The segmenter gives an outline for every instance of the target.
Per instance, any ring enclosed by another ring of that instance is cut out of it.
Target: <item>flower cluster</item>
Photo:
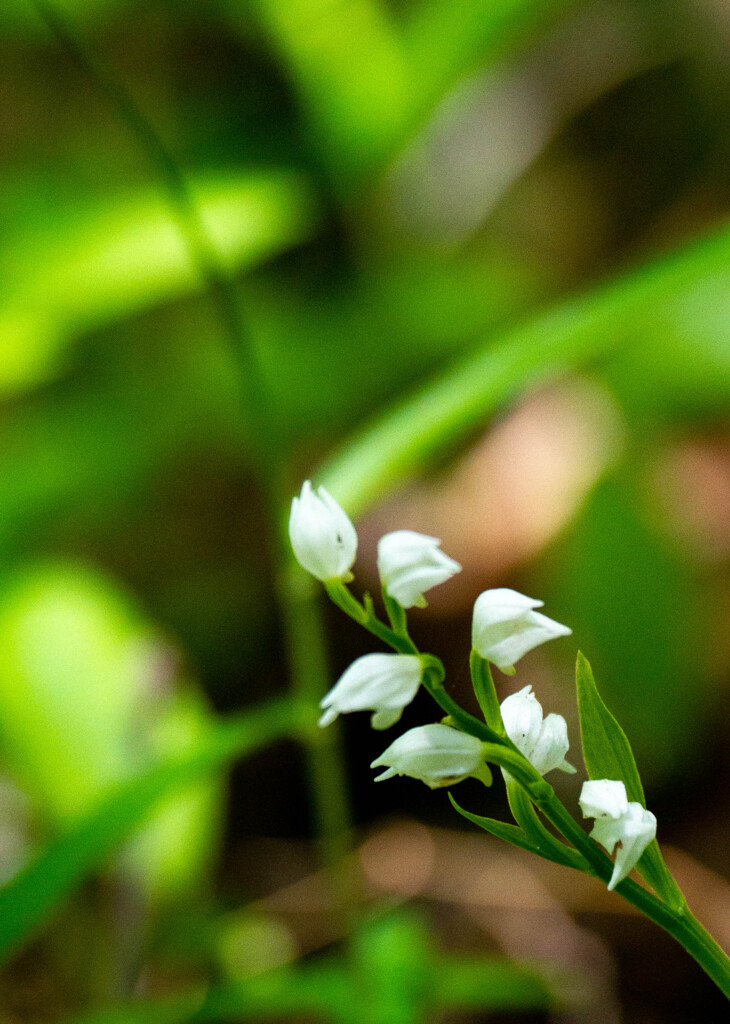
[[[402,774],[422,781],[432,789],[451,786],[470,777],[492,784],[487,759],[500,764],[506,779],[511,780],[513,772],[534,780],[555,769],[574,774],[575,768],[565,759],[569,749],[567,721],[554,712],[545,716],[529,684],[497,704],[489,663],[511,676],[519,660],[543,642],[572,634],[570,629],[537,611],[544,603],[507,588],[488,589],[475,600],[472,623],[472,656],[474,685],[486,717],[486,725],[464,712],[443,689],[443,665],[433,656],[420,654],[407,632],[405,610],[426,605],[425,593],[460,572],[461,566],[441,550],[439,539],[404,529],[388,533],[378,543],[377,564],[390,626],[378,620],[369,597],[361,605],[347,588],[357,553],[357,532],[344,511],[322,486],[315,491],[308,480],[292,503],[289,530],[293,551],[301,566],[324,583],[334,601],[361,624],[395,648],[396,653],[371,653],[355,660],[321,701],[320,726],[327,726],[343,713],[370,710],[372,728],[383,730],[395,725],[423,685],[448,714],[442,722],[411,728],[395,740],[370,766],[383,769],[376,782]],[[639,804],[628,802],[622,781],[601,780],[584,783],[580,801],[584,817],[596,818],[591,836],[616,858],[609,889],[626,877],[656,833],[656,818]]]

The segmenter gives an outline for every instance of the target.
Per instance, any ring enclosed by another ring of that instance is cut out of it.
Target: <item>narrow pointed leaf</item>
[[[589,779],[611,779],[623,781],[629,799],[646,807],[645,797],[638,770],[628,738],[619,724],[604,703],[597,689],[591,667],[586,658],[579,651],[576,667],[576,680],[581,733],[584,760]],[[684,899],[665,864],[656,839],[647,848],[637,864],[637,870],[655,890],[658,895],[674,906],[683,906]]]
[[[503,839],[512,845],[536,854],[542,856],[542,851],[527,836],[522,829],[516,826],[487,817],[480,816],[467,811],[459,805],[449,792],[449,800],[457,812],[470,821],[499,839]]]

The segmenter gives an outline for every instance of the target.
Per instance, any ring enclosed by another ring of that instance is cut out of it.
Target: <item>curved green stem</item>
[[[470,655],[470,670],[474,691],[486,722],[496,735],[507,736],[502,719],[500,706],[489,663],[473,648]]]

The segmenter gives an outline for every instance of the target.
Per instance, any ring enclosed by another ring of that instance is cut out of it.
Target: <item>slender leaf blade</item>
[[[597,689],[591,666],[585,657],[579,651],[576,666],[576,678],[578,705],[584,761],[589,778],[623,780],[629,800],[647,807],[639,773],[629,741],[621,727],[604,703]],[[637,864],[637,870],[662,898],[674,905],[682,905],[683,898],[663,859],[657,842],[655,839],[647,848]]]
[[[538,855],[542,855],[542,851],[535,845],[519,827],[490,818],[474,814],[461,807],[449,792],[449,799],[452,805],[459,814],[497,838],[504,840],[512,845]]]

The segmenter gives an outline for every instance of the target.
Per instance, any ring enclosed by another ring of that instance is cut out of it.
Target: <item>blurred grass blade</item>
[[[532,385],[543,384],[576,368],[590,364],[641,336],[646,323],[652,324],[719,270],[726,270],[730,262],[730,231],[727,226],[704,239],[585,295],[567,301],[553,309],[490,340],[488,345],[427,385],[346,441],[318,475],[318,479],[354,517],[361,514],[395,488],[422,471],[424,466],[469,435],[490,416]]]
[[[0,260],[2,291],[0,298],[0,395],[22,391],[53,376],[58,370],[70,339],[158,305],[202,291],[205,285],[164,196],[156,189],[145,189],[126,196],[114,196],[7,239]],[[310,233],[315,216],[312,196],[301,176],[273,171],[257,175],[221,174],[191,179],[190,188],[198,203],[201,221],[222,263],[231,272],[244,270],[303,240]]]
[[[575,5],[576,0],[545,0],[538,4],[531,0],[471,0],[467,3],[454,3],[447,0],[431,0],[413,6],[405,31],[410,56],[417,68],[422,102],[434,102],[460,76],[472,72],[477,65],[483,67],[513,54],[526,37],[547,27],[564,11]]]
[[[386,5],[378,0],[276,0],[255,0],[254,9],[288,65],[312,128],[318,138],[325,157],[332,167],[336,186],[341,189],[384,162],[402,139],[410,105],[412,87],[399,33],[391,22]],[[249,19],[249,5],[236,0],[228,0],[235,19]]]
[[[450,1011],[476,1009],[497,1011],[547,1011],[556,999],[550,986],[537,972],[509,961],[496,958],[470,958],[466,956],[452,956],[444,959],[435,972],[434,984],[435,988],[434,1002],[436,1006]]]
[[[283,968],[247,980],[213,987],[207,993],[199,991],[166,999],[145,1000],[76,1017],[65,1024],[198,1024],[214,1024],[219,1021],[262,1021],[292,1015],[311,1015],[315,1020],[340,1021],[342,1008],[352,1005],[352,988],[343,969],[334,963],[325,963],[302,970]]]
[[[217,726],[195,751],[179,758],[163,762],[116,788],[64,835],[53,841],[41,855],[0,891],[0,962],[4,961],[29,938],[65,896],[143,822],[163,798],[227,764],[235,758],[249,754],[278,738],[290,733],[296,725],[294,710],[288,702],[278,701]]]
[[[629,800],[646,806],[642,784],[629,741],[621,727],[604,703],[598,692],[590,664],[579,651],[576,666],[576,680],[581,733],[584,761],[589,778],[619,780],[624,782]],[[637,869],[661,897],[674,906],[681,907],[684,902],[682,895],[667,868],[655,839],[647,848],[637,864]]]

